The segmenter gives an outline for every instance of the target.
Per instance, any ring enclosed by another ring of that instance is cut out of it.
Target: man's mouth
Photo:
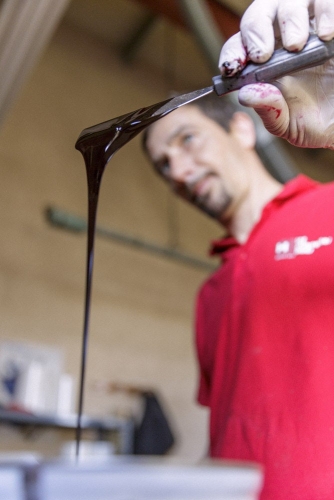
[[[192,198],[195,199],[199,200],[202,198],[207,194],[208,186],[210,182],[211,175],[207,172],[203,172],[201,175],[197,175],[196,178],[192,179],[192,180],[187,182],[186,185],[188,191]]]

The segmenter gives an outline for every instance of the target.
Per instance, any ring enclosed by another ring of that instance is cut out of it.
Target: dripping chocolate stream
[[[76,438],[76,458],[78,461],[80,443],[82,431],[82,418],[84,398],[84,388],[88,346],[90,308],[94,257],[94,240],[99,192],[103,174],[107,164],[115,153],[138,134],[151,124],[175,109],[212,92],[212,86],[198,91],[175,97],[121,116],[83,130],[74,146],[82,153],[85,161],[88,191],[88,227],[87,248],[86,281],[84,316],[80,374],[79,395],[77,415]]]
[[[104,169],[115,152],[123,146],[150,124],[159,118],[152,119],[151,115],[157,108],[145,108],[84,130],[77,141],[75,146],[82,154],[85,161],[88,192],[88,224],[87,247],[86,280],[84,319],[81,360],[79,393],[76,434],[76,457],[78,461],[80,443],[82,431],[82,419],[84,396],[84,387],[87,357],[89,328],[89,322],[94,258],[94,239],[99,191]]]

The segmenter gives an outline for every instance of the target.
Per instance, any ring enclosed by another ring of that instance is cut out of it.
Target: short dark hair
[[[229,97],[218,97],[215,93],[211,93],[203,97],[186,105],[187,106],[195,106],[201,110],[203,114],[217,123],[225,130],[228,132],[230,129],[230,123],[233,116],[239,109],[231,100]],[[142,136],[142,146],[145,153],[147,154],[147,142],[150,126],[143,131]]]
[[[218,97],[215,93],[211,93],[189,104],[195,106],[196,106],[208,117],[219,124],[223,128],[228,132],[230,129],[230,123],[234,114],[238,109],[236,105],[234,105],[228,97]]]

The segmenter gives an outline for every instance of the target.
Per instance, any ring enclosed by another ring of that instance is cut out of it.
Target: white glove
[[[269,132],[286,139],[292,144],[301,147],[334,149],[334,58],[320,66],[299,72],[276,81],[273,85],[267,84],[254,84],[243,87],[239,92],[239,100],[241,104],[254,108],[260,116]],[[297,51],[303,48],[311,31],[315,31],[321,39],[327,41],[334,38],[334,0],[258,0],[254,0],[241,19],[240,32],[229,39],[223,46],[219,61],[219,66],[224,76],[231,76],[244,67],[249,60],[260,63],[268,60],[273,52],[278,35],[281,39],[281,43],[287,50]]]

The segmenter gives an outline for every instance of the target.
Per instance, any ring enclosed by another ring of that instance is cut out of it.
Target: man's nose
[[[184,183],[187,177],[192,172],[192,168],[191,164],[188,159],[184,158],[184,155],[177,154],[179,155],[173,155],[170,159],[170,167],[169,176],[170,180],[176,182],[180,183]]]

